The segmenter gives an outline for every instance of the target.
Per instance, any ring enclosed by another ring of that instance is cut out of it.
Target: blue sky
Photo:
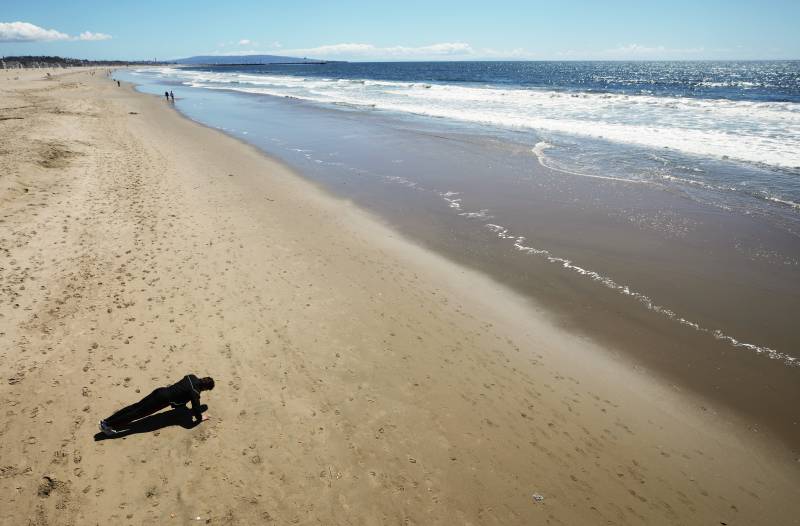
[[[250,0],[206,1],[132,1],[0,0],[0,55],[47,54],[96,59],[169,59],[201,54],[265,53],[347,60],[616,59],[800,59],[800,1],[730,1],[674,0],[667,2],[537,0],[453,1],[419,1],[387,2],[358,0],[279,2]]]

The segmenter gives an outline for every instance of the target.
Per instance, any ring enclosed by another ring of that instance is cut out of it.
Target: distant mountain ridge
[[[173,61],[178,64],[199,65],[243,65],[264,64],[282,64],[299,63],[303,64],[314,63],[324,63],[328,61],[312,59],[272,55],[228,55],[224,56],[208,55],[203,56],[195,56]]]

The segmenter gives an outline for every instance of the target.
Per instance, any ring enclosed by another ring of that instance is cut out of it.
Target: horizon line
[[[632,58],[539,58],[533,59],[511,58],[440,59],[416,60],[390,59],[358,60],[313,58],[287,55],[277,55],[270,53],[258,53],[256,54],[230,55],[193,55],[181,58],[163,59],[130,59],[110,58],[94,59],[57,55],[0,55],[0,59],[15,58],[45,57],[94,62],[126,62],[175,63],[198,56],[227,58],[238,57],[271,56],[318,62],[358,63],[385,63],[460,62],[688,62],[762,62],[769,61],[798,62],[800,58],[712,58],[676,59],[664,58],[654,59]],[[278,65],[280,63],[264,63]],[[244,65],[259,65],[257,64],[240,64]]]

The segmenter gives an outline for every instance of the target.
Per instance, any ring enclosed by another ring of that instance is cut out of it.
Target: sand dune
[[[182,118],[163,101],[114,84],[100,72],[69,72],[45,81],[41,70],[0,75],[0,394],[5,413],[0,425],[0,524],[188,524],[346,524],[798,524],[800,462],[781,445],[763,440],[741,420],[632,368],[608,349],[554,327],[542,307],[527,303],[483,277],[415,247],[352,205],[336,200],[247,145]],[[147,431],[112,440],[95,440],[98,419],[189,372],[216,377],[217,388],[203,397],[212,420],[192,428],[181,411],[148,421]]]

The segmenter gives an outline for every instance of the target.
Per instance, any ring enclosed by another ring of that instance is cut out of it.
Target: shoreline
[[[5,378],[0,395],[12,408],[0,435],[2,457],[23,459],[3,471],[3,520],[125,519],[137,523],[168,521],[171,513],[243,524],[261,520],[378,523],[523,523],[535,520],[665,524],[688,521],[798,521],[791,494],[800,476],[788,450],[748,433],[739,420],[697,409],[698,399],[677,393],[587,339],[556,328],[547,315],[490,280],[404,240],[351,204],[326,194],[254,148],[167,110],[155,99],[97,77],[66,74],[37,95],[43,81],[31,79],[19,97],[33,104],[15,130],[14,154],[4,154],[3,167],[32,184],[27,192],[4,190],[3,238],[10,239],[3,281],[19,306],[0,318],[5,346],[0,363]],[[145,390],[189,371],[217,375],[219,388],[208,396],[212,421],[190,431],[175,426],[121,440],[92,441],[96,420]],[[59,483],[46,498],[36,493],[44,475]],[[17,87],[1,80],[0,89],[16,93]],[[531,501],[532,492],[546,496],[542,504]]]
[[[501,162],[490,148],[481,148],[482,135],[435,129],[439,141],[419,140],[390,117],[306,107],[303,103],[248,94],[233,94],[233,102],[224,93],[187,90],[186,104],[179,98],[176,109],[186,117],[280,160],[306,180],[339,198],[350,200],[413,242],[479,272],[546,307],[562,327],[626,354],[634,366],[645,368],[663,381],[694,392],[715,407],[725,404],[760,432],[776,436],[795,449],[800,437],[800,415],[795,407],[784,402],[800,396],[797,373],[786,354],[798,339],[791,323],[798,296],[788,284],[795,283],[796,271],[789,267],[742,257],[742,250],[785,250],[786,258],[798,254],[796,244],[774,228],[750,217],[726,214],[661,189],[580,177],[567,179],[537,164],[515,166],[538,191],[531,194],[520,187],[515,205],[507,194],[497,199],[483,181],[494,181],[499,174],[481,171],[480,164]],[[348,144],[325,138],[342,133],[369,142],[372,156],[385,160],[358,164],[360,154],[348,150]],[[461,210],[502,211],[506,217],[492,218],[491,230],[474,227],[479,220],[459,218]],[[315,168],[316,161],[325,164],[326,152],[346,167],[367,170],[367,175],[351,179],[348,173]],[[666,233],[638,227],[666,216]],[[284,135],[256,123],[263,119],[292,129]],[[414,188],[382,181],[385,171]],[[512,142],[502,152],[518,158],[520,145]],[[273,140],[291,140],[289,150],[269,146]],[[375,137],[386,134],[392,147],[388,152]],[[759,309],[744,309],[739,301],[743,296]],[[316,152],[309,162],[291,162],[287,152],[302,160]],[[608,213],[608,209],[633,209],[632,214]],[[154,85],[144,84],[137,91],[159,91]],[[426,179],[418,172],[427,171],[443,175]],[[394,170],[385,159],[403,161]],[[311,136],[300,141],[298,133]]]

